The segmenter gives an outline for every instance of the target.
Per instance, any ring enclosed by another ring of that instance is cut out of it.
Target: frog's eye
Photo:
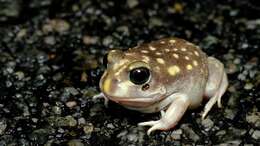
[[[129,74],[129,78],[131,82],[137,85],[141,85],[145,83],[149,80],[150,76],[150,70],[148,68],[144,67],[137,67],[139,68],[135,68],[131,70],[130,70]]]

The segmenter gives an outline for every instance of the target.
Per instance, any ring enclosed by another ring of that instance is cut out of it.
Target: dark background
[[[259,63],[260,49],[260,6],[256,0],[205,0],[201,1],[191,0],[182,1],[158,0],[91,0],[0,0],[0,146],[57,145],[81,146],[86,145],[193,145],[197,144],[204,145],[256,145],[260,143],[259,86],[260,82]],[[163,132],[156,132],[149,136],[145,135],[147,128],[139,128],[136,123],[159,118],[159,114],[143,114],[127,110],[116,104],[110,102],[107,109],[103,104],[103,100],[92,100],[92,96],[99,93],[98,82],[105,68],[101,60],[109,48],[126,49],[140,43],[170,36],[184,38],[198,45],[209,55],[216,57],[224,63],[230,84],[228,90],[223,98],[223,108],[213,108],[206,120],[202,121],[201,116],[203,106],[195,110],[187,112],[174,130]]]

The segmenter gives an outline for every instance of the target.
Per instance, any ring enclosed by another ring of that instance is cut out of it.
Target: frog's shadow
[[[143,113],[136,111],[127,109],[120,105],[116,103],[112,102],[109,101],[108,107],[106,109],[105,107],[106,114],[108,114],[112,117],[117,118],[121,120],[126,119],[131,125],[135,125],[140,122],[151,120],[156,120],[156,117],[160,114],[156,113],[150,113],[152,114]],[[153,118],[153,119],[150,118],[154,117]]]
[[[112,117],[114,118],[118,118],[120,120],[126,119],[131,125],[136,125],[141,122],[153,120],[158,120],[162,117],[161,116],[160,112],[152,113],[143,113],[136,111],[127,109],[122,106],[118,104],[113,102],[109,102],[108,107],[104,109],[106,114],[108,114]],[[203,108],[201,105],[198,109],[192,110],[187,110],[186,112],[179,122],[180,123],[190,123],[191,120],[192,122],[193,116],[190,115],[195,113],[196,117],[199,116],[200,112],[204,109]],[[179,123],[177,126],[178,127]],[[197,113],[198,111],[198,115]]]
[[[114,118],[118,118],[120,120],[126,119],[131,125],[136,125],[141,122],[153,120],[159,120],[161,117],[160,112],[152,113],[143,113],[136,111],[127,109],[120,105],[116,103],[109,101],[108,107],[104,109],[106,114],[107,114]],[[187,110],[181,119],[176,126],[176,128],[179,128],[180,125],[185,123],[186,124],[190,124],[194,125],[195,124],[200,127],[196,121],[197,118],[201,118],[202,112],[203,114],[204,107],[207,102],[207,101],[204,100],[203,102],[198,108],[190,110]],[[212,114],[214,115],[217,111],[218,114],[218,110],[223,110],[215,105],[211,110],[211,111],[208,116]]]

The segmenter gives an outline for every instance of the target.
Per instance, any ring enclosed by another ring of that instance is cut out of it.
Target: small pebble
[[[85,125],[86,123],[86,121],[84,117],[82,117],[78,119],[78,124],[81,125]]]
[[[244,89],[248,90],[252,89],[254,85],[251,83],[246,83],[244,87]]]
[[[20,71],[16,71],[18,72],[15,72],[15,76],[16,75],[18,80],[21,80],[25,77],[24,72]]]
[[[79,94],[78,90],[73,87],[66,87],[65,90],[67,92],[74,96]]]
[[[252,134],[252,138],[257,139],[255,140],[260,140],[260,130],[255,130]]]
[[[45,44],[50,45],[55,45],[56,41],[54,37],[52,36],[48,36],[44,38],[44,40]]]
[[[66,106],[70,108],[72,108],[76,106],[77,104],[77,102],[75,101],[68,101],[67,103],[66,101]]]
[[[69,30],[70,29],[70,25],[67,21],[60,19],[52,19],[54,20],[50,20],[47,24],[43,25],[43,32],[47,33],[50,32],[55,31],[61,33]]]
[[[108,36],[104,38],[102,43],[103,43],[104,46],[108,46],[113,42],[113,38],[110,36]]]
[[[94,131],[94,127],[92,123],[87,123],[83,128],[84,133],[86,134],[90,134]]]
[[[16,35],[18,39],[20,39],[26,36],[27,34],[27,29],[22,29],[16,34],[18,35]]]
[[[4,134],[6,127],[7,129],[7,124],[5,120],[4,119],[0,119],[0,135]]]
[[[137,6],[139,3],[139,1],[137,0],[127,0],[127,4],[129,8],[133,8]]]
[[[183,129],[184,134],[190,139],[194,141],[198,141],[200,138],[194,131],[190,126],[191,125],[186,124],[182,124],[184,125],[181,125],[181,129]]]
[[[54,106],[53,105],[52,110],[55,114],[60,115],[62,113],[62,109],[58,106]]]
[[[67,144],[67,146],[86,146],[80,141],[82,140],[78,140],[74,139],[76,140],[70,140]]]
[[[231,109],[227,109],[229,108],[225,109],[224,113],[225,117],[232,120],[235,116],[236,115],[236,111]]]
[[[179,129],[172,131],[170,137],[171,135],[171,140],[180,140],[181,138],[181,136],[183,133],[182,129]]]
[[[97,36],[84,36],[83,39],[83,43],[86,45],[90,45],[97,44],[98,40],[99,40]]]
[[[214,125],[214,123],[211,119],[207,118],[201,121],[203,122],[201,123],[205,129],[206,131],[210,130],[210,127],[211,129]]]
[[[107,127],[111,129],[114,129],[115,127],[112,123],[108,123],[110,124],[107,124]]]
[[[250,124],[254,124],[256,128],[257,127],[260,127],[260,112],[256,112],[256,111],[252,113],[248,113],[246,116],[247,123],[248,121]]]

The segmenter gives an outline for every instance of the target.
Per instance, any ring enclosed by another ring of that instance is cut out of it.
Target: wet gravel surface
[[[244,145],[251,146],[260,144],[260,114],[259,110],[260,100],[259,96],[260,84],[259,60],[260,52],[259,48],[260,42],[260,7],[255,0],[228,1],[206,0],[200,2],[191,0],[183,1],[169,1],[131,0],[123,1],[81,0],[77,1],[71,0],[0,0],[0,146],[59,145],[77,146],[90,145],[193,145]],[[163,132],[155,132],[150,137],[146,135],[146,128],[137,127],[136,123],[159,118],[159,114],[143,114],[125,109],[117,104],[110,102],[107,108],[103,105],[103,100],[92,100],[92,96],[99,93],[98,82],[105,68],[101,59],[110,48],[126,49],[140,43],[170,36],[174,36],[186,39],[202,47],[206,53],[219,59],[224,63],[229,79],[230,85],[223,99],[223,108],[214,108],[205,120],[201,121],[202,106],[196,110],[188,111],[174,130]]]

